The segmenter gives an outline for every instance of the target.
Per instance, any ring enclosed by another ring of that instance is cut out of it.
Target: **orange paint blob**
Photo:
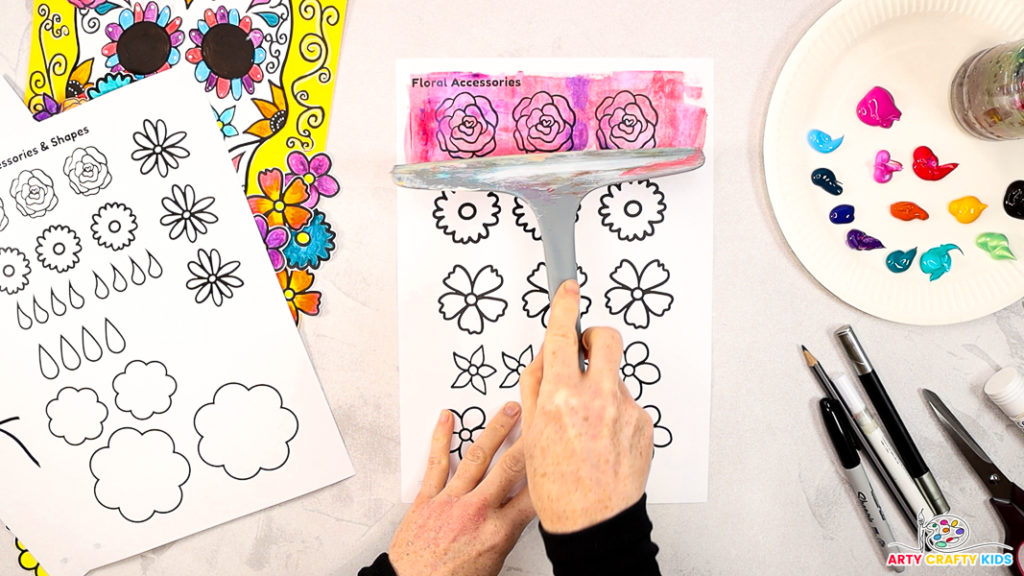
[[[896,218],[905,221],[910,221],[915,219],[926,220],[929,218],[929,214],[923,209],[915,203],[907,201],[893,203],[890,207],[890,213]]]

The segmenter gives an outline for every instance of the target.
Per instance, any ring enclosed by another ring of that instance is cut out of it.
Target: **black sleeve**
[[[385,553],[379,555],[372,565],[364,568],[359,571],[357,576],[397,576],[390,562],[387,554]]]
[[[626,574],[633,576],[661,576],[656,559],[658,548],[651,540],[652,524],[646,512],[646,493],[637,503],[614,517],[592,527],[571,534],[550,534],[541,525],[541,532],[548,557],[552,563],[554,576],[620,576]]]

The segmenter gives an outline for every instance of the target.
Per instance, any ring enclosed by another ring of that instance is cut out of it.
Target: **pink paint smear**
[[[607,74],[567,76],[494,75],[460,72],[441,72],[413,76],[409,82],[410,110],[406,134],[406,161],[411,163],[530,153],[596,149],[630,149],[676,147],[703,148],[706,133],[707,111],[693,102],[701,100],[702,87],[687,83],[685,73],[676,71],[624,71]]]

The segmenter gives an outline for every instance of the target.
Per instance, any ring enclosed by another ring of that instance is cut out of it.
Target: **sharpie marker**
[[[867,409],[862,398],[846,374],[838,374],[834,380],[838,394],[849,410],[857,427],[861,430],[863,437],[871,446],[884,472],[888,477],[912,514],[914,528],[918,526],[917,517],[923,513],[925,522],[932,516],[930,506],[901,462],[879,426]]]
[[[846,430],[840,421],[840,417],[835,401],[825,398],[820,400],[820,408],[826,429],[849,482],[868,523],[869,533],[883,552],[883,557],[888,558],[888,544],[894,541],[893,534],[875,494],[869,479],[861,465],[859,456],[854,446],[850,435],[852,431]],[[897,572],[902,572],[902,567],[897,567]]]
[[[931,512],[936,515],[947,513],[950,508],[942,492],[922,457],[890,398],[873,368],[851,327],[847,325],[839,329],[835,333],[856,371],[861,382],[893,443],[907,471],[913,479],[918,489],[930,506]]]

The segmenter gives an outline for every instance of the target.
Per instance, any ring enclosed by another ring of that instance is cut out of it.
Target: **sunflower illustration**
[[[245,132],[263,139],[268,138],[282,129],[287,121],[287,104],[282,87],[270,82],[272,101],[253,98],[252,102],[257,106],[263,118],[250,126]]]

